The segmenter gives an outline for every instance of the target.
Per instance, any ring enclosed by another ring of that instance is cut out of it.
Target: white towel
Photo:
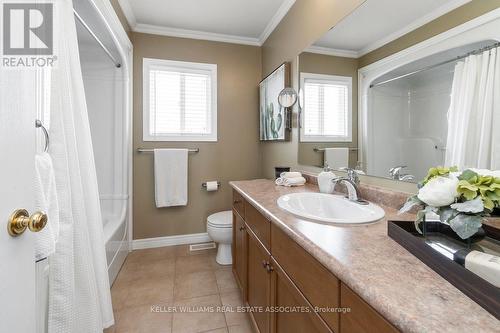
[[[305,178],[301,176],[302,177],[296,177],[290,178],[284,177],[280,177],[275,180],[275,184],[281,186],[291,187],[296,186],[301,186],[305,184],[306,183],[306,179]]]
[[[188,149],[154,149],[154,164],[155,186],[155,193],[156,207],[184,206],[187,205],[188,195]]]
[[[299,172],[282,172],[280,175],[281,178],[295,178],[302,177],[302,174]]]
[[[48,220],[45,228],[35,234],[35,259],[39,260],[47,257],[55,252],[55,245],[59,236],[59,207],[57,197],[55,178],[52,160],[48,153],[43,153],[35,155],[35,171],[36,175],[35,188],[35,207],[36,211],[41,211],[47,214]]]
[[[343,167],[348,167],[349,155],[349,148],[325,148],[324,155],[324,163],[333,169],[339,169]]]

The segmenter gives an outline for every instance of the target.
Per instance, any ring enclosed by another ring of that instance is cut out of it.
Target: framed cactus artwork
[[[259,85],[260,91],[260,141],[286,141],[290,139],[290,119],[291,111],[281,106],[278,102],[279,93],[286,87],[290,86],[290,63],[284,63],[261,81]]]

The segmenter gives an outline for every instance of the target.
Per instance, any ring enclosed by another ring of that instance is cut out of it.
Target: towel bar
[[[325,150],[325,148],[313,148],[314,152],[324,152]],[[350,151],[357,151],[360,149],[358,148],[349,148]]]
[[[154,151],[154,149],[139,148],[138,147],[137,152],[142,153],[153,153]],[[193,149],[188,149],[188,152],[191,153],[197,153],[199,152],[199,148],[195,148]]]

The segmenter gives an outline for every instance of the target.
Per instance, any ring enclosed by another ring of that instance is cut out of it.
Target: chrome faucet
[[[391,168],[390,167],[389,174],[390,178],[394,180],[405,181],[411,181],[415,179],[415,177],[413,175],[409,174],[403,174],[402,171],[405,168],[407,168],[407,166],[401,165]]]
[[[353,169],[347,167],[347,177],[340,177],[331,179],[335,186],[340,183],[342,183],[346,186],[348,194],[347,193],[347,197],[350,201],[367,206],[368,202],[359,198],[359,191],[358,186],[360,182],[357,172]]]

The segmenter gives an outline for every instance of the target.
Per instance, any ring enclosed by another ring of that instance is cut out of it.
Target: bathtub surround
[[[74,332],[98,332],[114,323],[106,261],[101,211],[92,143],[80,61],[78,51],[77,36],[72,1],[59,1],[57,27],[65,34],[63,38],[58,38],[58,64],[51,72],[51,102],[50,151],[53,161],[57,192],[59,203],[60,233],[55,253],[49,258],[49,295],[48,328],[49,332],[57,333]]]
[[[160,239],[170,242],[173,236],[206,233],[206,219],[210,214],[229,209],[231,204],[231,190],[227,184],[229,180],[258,178],[260,175],[258,99],[258,84],[261,80],[261,51],[259,47],[190,39],[160,36],[133,32],[132,37],[134,48],[134,176],[133,204],[134,212],[134,227],[133,238],[136,240],[160,237],[168,237]],[[218,142],[144,142],[142,130],[142,78],[142,58],[151,58],[217,64],[218,89]],[[153,154],[137,154],[137,148],[199,148],[198,154],[189,154],[188,187],[188,206],[156,209],[154,195]],[[208,192],[202,188],[202,183],[215,178],[222,183],[217,192]]]

